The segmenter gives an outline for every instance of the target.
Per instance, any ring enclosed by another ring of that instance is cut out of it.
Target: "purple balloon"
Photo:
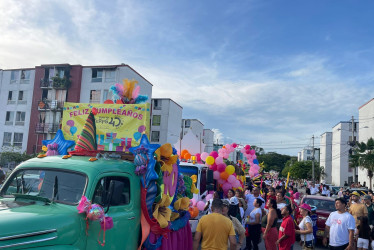
[[[74,121],[72,120],[68,120],[66,123],[68,126],[73,127],[74,125]]]
[[[146,129],[147,128],[143,125],[141,125],[140,127],[139,125],[138,132],[143,133]]]

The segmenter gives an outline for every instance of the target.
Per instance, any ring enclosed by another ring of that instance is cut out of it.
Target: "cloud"
[[[215,143],[219,142],[217,143],[222,144],[224,143],[224,138],[223,134],[219,129],[213,128],[212,130],[214,133],[214,143]]]

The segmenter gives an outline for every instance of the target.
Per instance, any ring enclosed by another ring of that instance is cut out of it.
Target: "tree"
[[[36,156],[34,155],[29,155],[25,153],[27,152],[22,153],[14,151],[4,151],[0,153],[0,165],[5,166],[9,164],[9,163],[13,163],[16,165],[17,165],[22,162],[32,158]]]
[[[311,179],[312,177],[312,161],[303,161],[297,162],[297,161],[291,164],[286,164],[286,167],[283,169],[282,174],[283,176],[287,176],[288,172],[290,172],[290,174],[291,178],[296,179]],[[319,163],[315,164],[315,175],[316,179],[319,179],[324,173],[323,169],[317,164]]]
[[[283,155],[273,152],[269,152],[269,153],[257,155],[257,158],[260,163],[264,162],[264,170],[267,172],[273,170],[278,172],[281,173],[286,164],[286,162],[290,160],[291,158],[291,156],[287,155]]]
[[[367,170],[368,175],[370,182],[370,189],[372,186],[372,180],[374,169],[374,142],[373,138],[369,138],[371,139],[368,139],[367,143],[361,142],[362,143],[357,143],[354,152],[355,153],[350,156],[350,164],[357,164],[353,166],[355,166],[359,165],[362,168]]]

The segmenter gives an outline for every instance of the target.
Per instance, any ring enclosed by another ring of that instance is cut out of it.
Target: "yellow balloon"
[[[232,175],[235,171],[235,167],[231,165],[229,165],[225,168],[225,172],[229,174],[230,175]]]
[[[206,159],[206,163],[209,165],[213,165],[215,161],[214,157],[210,156],[209,155]]]

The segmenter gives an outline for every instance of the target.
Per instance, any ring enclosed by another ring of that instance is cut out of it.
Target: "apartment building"
[[[339,186],[343,186],[345,182],[349,183],[353,181],[353,176],[354,170],[349,167],[349,151],[351,147],[349,143],[353,140],[357,140],[358,134],[358,122],[355,122],[353,128],[352,127],[352,122],[348,121],[342,121],[333,127],[332,132],[332,157],[331,155],[332,163],[332,169],[331,173],[332,179],[332,184]],[[352,129],[354,130],[354,138],[352,138]]]
[[[205,149],[204,151],[209,153],[213,151],[214,137],[214,132],[210,129],[204,129],[203,132],[203,139],[202,141],[205,145]]]
[[[362,105],[359,109],[359,125],[360,123],[359,136],[358,141],[361,142],[367,143],[368,139],[373,138],[374,138],[374,98]],[[367,170],[359,168],[358,169],[358,180],[362,185],[365,181],[368,187],[369,185],[369,180],[367,172]],[[374,189],[373,188],[374,184],[373,186],[368,188]]]
[[[2,107],[0,110],[0,115],[2,123],[0,126],[0,133],[1,151],[11,151],[22,152],[26,151],[28,138],[31,112],[31,105],[33,98],[33,93],[35,69],[31,68],[24,68],[20,69],[16,69],[2,70],[0,76],[1,85],[0,90],[0,106]]]
[[[152,98],[151,128],[150,139],[151,143],[157,143],[162,145],[166,143],[175,144],[179,139],[181,132],[181,125],[183,107],[171,99],[167,98]]]
[[[298,153],[298,161],[311,161],[313,158],[313,148],[311,147],[305,147],[304,149],[299,152]],[[320,149],[319,148],[315,148],[314,151],[314,155],[315,161],[319,162]]]
[[[320,142],[320,165],[323,169],[325,174],[326,175],[322,176],[322,180],[326,183],[332,183],[332,132],[326,132],[321,135]]]

